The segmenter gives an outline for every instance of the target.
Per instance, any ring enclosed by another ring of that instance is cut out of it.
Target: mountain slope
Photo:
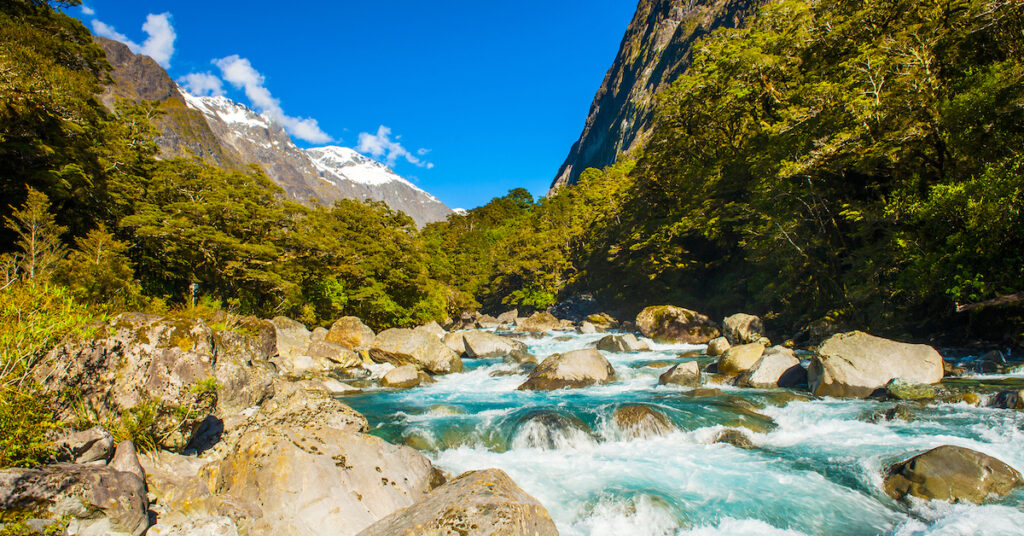
[[[656,94],[665,89],[689,67],[692,45],[717,27],[738,27],[761,0],[640,0],[636,13],[628,27],[617,55],[594,99],[581,136],[571,148],[552,185],[552,190],[575,182],[584,169],[591,167],[601,168],[615,163],[620,154],[631,152],[642,145],[651,128]]]

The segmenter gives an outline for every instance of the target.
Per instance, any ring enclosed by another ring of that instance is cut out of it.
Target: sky
[[[153,57],[177,81],[198,94],[223,94],[273,117],[286,128],[301,148],[331,144],[352,147],[392,166],[395,171],[454,208],[474,208],[519,186],[538,196],[544,195],[574,141],[579,137],[594,96],[613,61],[626,28],[636,8],[636,0],[521,0],[514,2],[379,0],[375,2],[309,1],[296,4],[255,0],[245,2],[181,0],[86,0],[82,7],[67,9],[96,33],[128,43],[135,51]]]

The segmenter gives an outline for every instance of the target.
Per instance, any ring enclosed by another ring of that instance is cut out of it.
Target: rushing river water
[[[438,377],[435,384],[408,390],[375,390],[344,400],[367,417],[373,434],[423,450],[440,467],[454,475],[473,469],[500,467],[547,508],[563,536],[584,535],[634,536],[655,535],[1024,535],[1024,491],[985,506],[917,503],[908,509],[881,492],[883,467],[941,444],[965,446],[991,455],[1020,470],[1024,470],[1024,419],[1021,412],[943,403],[913,410],[917,420],[872,422],[865,417],[893,403],[829,399],[785,402],[779,390],[740,389],[723,385],[706,385],[723,390],[690,397],[686,388],[655,385],[664,368],[646,367],[649,362],[683,362],[679,355],[702,347],[648,343],[653,351],[627,354],[603,353],[615,367],[617,382],[583,389],[548,392],[516,391],[527,375],[502,359],[464,360],[464,373]],[[672,434],[631,439],[617,429],[610,415],[622,404],[647,404],[666,414],[679,429]],[[602,336],[556,333],[525,341],[539,359],[555,353],[592,346]],[[741,427],[758,448],[748,450],[713,441],[725,427]]]

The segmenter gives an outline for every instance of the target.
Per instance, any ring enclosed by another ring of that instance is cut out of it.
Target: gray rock
[[[990,407],[1004,409],[1024,410],[1024,391],[1001,391],[994,396],[988,405]]]
[[[342,345],[351,350],[355,351],[367,349],[373,345],[375,338],[373,330],[365,325],[358,317],[347,316],[337,320],[332,326],[325,340],[333,343]]]
[[[325,360],[332,364],[327,366],[330,369],[335,369],[352,368],[361,366],[362,362],[358,354],[342,345],[325,341],[311,342],[305,355],[307,355],[319,361]]]
[[[465,473],[448,483],[436,489],[420,501],[381,520],[361,532],[358,536],[419,536],[429,534],[445,535],[470,534],[477,536],[558,536],[557,528],[544,507],[534,498],[523,491],[502,471],[497,468]]]
[[[114,438],[102,427],[97,426],[86,430],[68,434],[55,441],[54,445],[57,451],[57,458],[62,461],[69,461],[80,464],[109,460],[114,451]]]
[[[720,335],[719,327],[706,316],[694,311],[679,307],[667,306],[653,306],[645,308],[636,318],[636,326],[643,335],[658,342],[697,344],[705,344]]]
[[[484,314],[477,318],[475,325],[475,327],[482,329],[490,329],[499,327],[501,323],[498,319],[492,316]]]
[[[133,443],[127,439],[118,444],[114,455],[109,464],[110,467],[116,470],[133,474],[145,483],[146,475],[144,470],[140,463],[137,452]]]
[[[678,364],[673,366],[659,377],[658,385],[673,384],[688,387],[699,387],[701,384],[701,374],[699,365],[695,360]]]
[[[430,323],[417,327],[415,330],[434,335],[439,339],[443,339],[446,335],[446,331],[435,321],[431,321]]]
[[[938,500],[958,502],[965,501],[980,504],[992,497],[1002,497],[1024,484],[1020,473],[999,460],[985,454],[962,447],[944,445],[889,467],[884,482],[884,488],[887,494],[896,499],[902,499],[910,495],[928,500]]]
[[[35,518],[55,519],[64,516],[75,518],[80,526],[102,523],[114,532],[142,536],[149,526],[148,500],[144,482],[135,475],[104,466],[67,464],[54,464],[31,469],[14,469],[0,470],[0,511],[15,511],[28,512]]]
[[[547,358],[531,373],[526,382],[519,386],[518,390],[552,390],[566,388],[581,388],[596,384],[604,384],[614,381],[616,377],[614,370],[608,361],[596,349],[584,349],[553,355]]]
[[[766,350],[761,358],[745,373],[739,379],[737,383],[740,387],[765,388],[792,388],[806,382],[806,370],[800,365],[800,361],[791,350],[781,347],[773,347]]]
[[[271,322],[275,329],[277,354],[285,358],[291,358],[305,354],[308,347],[311,341],[311,333],[303,324],[283,316],[279,316],[272,319]]]
[[[715,357],[720,356],[730,349],[731,345],[725,337],[718,337],[709,341],[706,353],[708,356]]]
[[[464,333],[460,332],[456,333],[448,333],[444,336],[443,341],[445,345],[461,357],[465,356],[467,353],[464,338]]]
[[[583,321],[580,325],[576,330],[579,334],[595,334],[599,332],[598,328],[595,325],[588,321]]]
[[[597,342],[597,349],[604,351],[615,353],[622,353],[648,351],[650,349],[648,345],[639,340],[635,335],[628,333],[624,334],[609,335],[604,337]]]
[[[499,322],[504,325],[510,325],[515,324],[519,317],[517,308],[509,311],[500,314],[496,317]]]
[[[861,332],[851,332],[832,336],[819,347],[808,368],[808,380],[811,391],[816,395],[855,398],[864,398],[883,388],[894,378],[901,378],[907,382],[919,384],[935,384],[943,379],[943,362],[939,353],[929,346],[902,343],[872,336]]]
[[[385,373],[381,380],[382,387],[397,388],[411,388],[420,385],[420,372],[414,365],[405,365],[395,368]]]
[[[517,328],[519,331],[534,332],[557,331],[563,329],[562,323],[555,317],[551,314],[546,312],[537,312],[527,318],[517,320]]]
[[[757,316],[741,313],[730,316],[724,319],[722,331],[724,336],[730,344],[735,345],[747,344],[756,342],[764,336],[765,330],[762,320]]]
[[[475,331],[470,331],[463,334],[464,344],[467,356],[473,358],[487,358],[508,356],[517,353],[526,353],[528,349],[526,344],[517,340],[487,332]]]
[[[434,336],[408,329],[390,329],[384,331],[377,336],[369,353],[371,358],[376,362],[381,363],[386,362],[398,366],[410,364],[434,374],[445,374],[462,371],[462,361],[458,355]]]

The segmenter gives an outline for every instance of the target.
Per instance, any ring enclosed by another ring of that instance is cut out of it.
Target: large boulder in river
[[[710,318],[695,311],[673,306],[653,306],[645,308],[636,318],[636,326],[643,335],[658,342],[697,344],[704,344],[721,335],[718,327]]]
[[[811,391],[818,396],[864,398],[883,388],[895,377],[913,384],[935,384],[943,379],[943,360],[939,353],[931,346],[902,343],[873,336],[858,331],[832,336],[821,345],[812,359],[808,371],[808,380]]]
[[[367,349],[373,345],[375,339],[375,335],[372,329],[367,326],[357,317],[350,316],[340,318],[331,327],[327,335],[325,341],[338,344],[355,351]]]
[[[690,361],[677,364],[661,375],[658,381],[658,385],[664,385],[671,384],[689,387],[699,387],[701,384],[701,373],[699,365],[696,361]]]
[[[461,357],[466,355],[467,352],[464,337],[464,332],[449,332],[451,333],[446,333],[442,340],[445,345]]]
[[[397,328],[383,331],[375,339],[369,353],[371,358],[376,362],[381,363],[386,362],[398,366],[410,364],[434,374],[446,374],[462,371],[462,362],[459,356],[435,336],[409,329],[401,329]]]
[[[730,347],[721,357],[718,362],[718,372],[730,376],[734,377],[749,371],[761,358],[766,348],[760,343],[753,343],[735,346]]]
[[[648,351],[650,349],[647,344],[642,342],[634,334],[629,333],[625,334],[608,335],[599,340],[596,345],[597,349],[614,353],[622,353]]]
[[[765,388],[793,388],[806,383],[807,373],[792,350],[778,346],[767,349],[762,356],[747,372],[740,376],[737,383],[740,387]]]
[[[499,469],[488,469],[465,473],[433,491],[420,501],[381,520],[361,532],[358,536],[406,536],[471,534],[475,536],[558,536],[558,531],[548,512],[537,500],[520,489],[508,475]]]
[[[531,373],[526,382],[519,386],[518,390],[553,390],[565,388],[581,388],[596,384],[603,384],[611,382],[616,379],[615,371],[608,361],[595,349],[583,349],[549,356]]]
[[[724,319],[722,329],[723,335],[731,345],[740,345],[756,342],[764,336],[765,329],[762,320],[757,316],[741,313],[730,316]]]
[[[527,318],[517,320],[517,330],[529,332],[533,332],[556,331],[562,329],[562,323],[552,314],[545,312],[537,312]]]
[[[77,534],[92,535],[125,534],[140,536],[145,533],[149,525],[148,508],[149,504],[144,481],[134,474],[120,471],[110,467],[94,465],[55,464],[29,469],[14,469],[0,470],[0,511],[24,514],[36,519],[56,519],[66,516],[73,519],[78,528]]]
[[[468,357],[475,358],[487,358],[508,356],[518,353],[526,353],[528,349],[526,344],[520,341],[488,332],[478,331],[470,331],[462,334],[464,342],[465,352]]]
[[[628,438],[649,438],[668,434],[676,429],[672,422],[661,412],[643,404],[622,405],[614,411],[612,418],[617,428]]]
[[[420,385],[422,380],[421,376],[422,372],[412,365],[405,365],[395,368],[385,373],[381,380],[382,387],[397,388],[411,388]]]
[[[1019,472],[999,460],[987,455],[967,448],[945,445],[931,450],[890,467],[884,481],[884,488],[887,494],[896,499],[902,499],[910,495],[928,500],[934,499],[953,502],[968,501],[979,504],[992,497],[1003,497],[1024,483]]]

